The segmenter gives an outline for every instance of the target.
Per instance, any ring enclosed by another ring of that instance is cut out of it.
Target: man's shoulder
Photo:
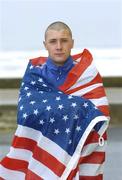
[[[48,57],[44,57],[40,56],[41,57],[35,57],[37,58],[30,59],[32,65],[35,66],[41,65],[45,63],[47,58]]]

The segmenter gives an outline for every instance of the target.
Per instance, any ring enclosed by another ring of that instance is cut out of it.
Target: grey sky
[[[75,40],[75,47],[88,48],[86,47],[105,48],[122,47],[122,0],[61,0],[4,0],[0,0],[0,50],[38,50],[43,48],[43,37],[44,31],[47,26],[54,21],[60,20],[66,22],[71,28],[73,32],[73,36]]]

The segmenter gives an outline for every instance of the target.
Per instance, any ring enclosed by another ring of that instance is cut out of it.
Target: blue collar
[[[63,71],[64,72],[65,71],[66,72],[70,70],[73,66],[73,60],[71,56],[69,56],[63,66],[59,66],[55,64],[54,64],[53,60],[49,57],[48,57],[46,62],[47,66],[50,70],[57,71]]]

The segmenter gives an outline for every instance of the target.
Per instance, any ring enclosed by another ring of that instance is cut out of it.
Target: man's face
[[[46,38],[44,44],[46,49],[47,49],[49,56],[54,62],[55,64],[59,65],[63,65],[69,56],[71,52],[71,50],[73,47],[74,42],[71,37],[70,33],[66,30],[65,29],[63,30],[58,31],[54,30],[50,29],[52,30],[48,30],[46,34]]]

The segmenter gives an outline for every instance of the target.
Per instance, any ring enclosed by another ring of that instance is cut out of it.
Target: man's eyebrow
[[[51,40],[58,40],[55,38],[50,38],[52,39],[48,39]]]
[[[60,38],[60,40],[64,39],[62,40],[67,39],[69,38],[65,37],[67,38],[63,37],[65,38]],[[57,40],[57,38],[50,38],[52,39],[48,39],[51,40]]]

